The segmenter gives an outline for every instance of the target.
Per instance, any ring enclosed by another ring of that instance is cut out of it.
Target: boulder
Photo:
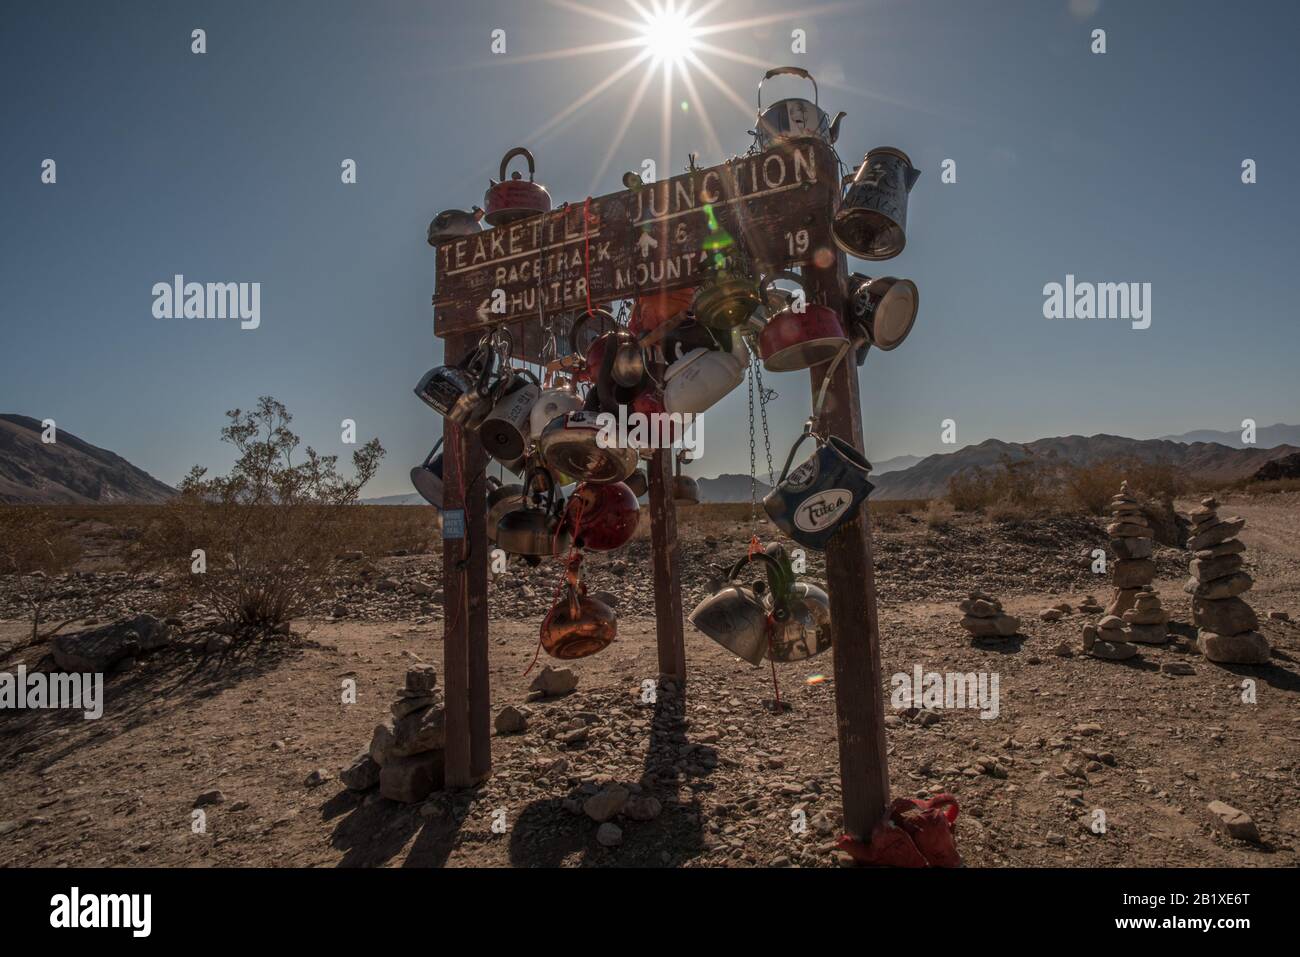
[[[583,807],[584,813],[593,820],[599,822],[608,821],[622,811],[630,797],[630,791],[625,787],[616,784],[607,786],[585,800]]]
[[[538,692],[547,697],[559,696],[573,691],[578,683],[578,677],[575,672],[567,668],[555,669],[550,666],[546,666],[531,683],[530,690]]]
[[[1187,543],[1187,548],[1193,552],[1214,546],[1225,542],[1234,537],[1244,526],[1245,520],[1241,518],[1232,518],[1220,522],[1214,525],[1207,530],[1191,536]]]
[[[608,847],[612,847],[620,845],[623,839],[622,830],[616,825],[610,822],[606,822],[601,824],[597,830],[596,839],[601,846]]]
[[[978,618],[992,618],[999,614],[1002,610],[1000,602],[983,599],[972,599],[963,600],[958,607],[968,616]]]
[[[379,781],[380,793],[383,797],[404,803],[416,803],[425,799],[432,791],[443,787],[444,773],[444,751],[430,751],[409,757],[393,757],[381,769]]]
[[[1259,624],[1257,614],[1246,601],[1239,597],[1211,600],[1195,597],[1192,601],[1192,625],[1220,635],[1227,634],[1233,635],[1256,630]]]
[[[155,650],[168,644],[172,637],[172,629],[166,622],[152,615],[142,614],[137,616],[129,622],[130,629],[134,631],[137,637],[140,650],[146,652]]]
[[[1163,622],[1159,624],[1131,624],[1124,630],[1124,635],[1127,641],[1145,644],[1165,644],[1169,639],[1167,627]]]
[[[1222,635],[1202,629],[1198,633],[1198,646],[1207,659],[1216,663],[1261,665],[1269,663],[1271,655],[1269,643],[1263,635],[1253,631],[1232,635]]]
[[[374,729],[368,752],[370,756],[378,765],[383,766],[392,756],[392,750],[394,743],[394,726],[390,721],[377,725]]]
[[[1240,554],[1231,554],[1217,558],[1204,560],[1194,559],[1190,564],[1190,570],[1194,578],[1201,582],[1207,582],[1228,576],[1235,573],[1243,567],[1243,560]]]
[[[433,706],[437,704],[437,697],[433,695],[426,695],[414,694],[410,695],[402,694],[392,705],[390,709],[395,719],[403,719],[409,715]]]
[[[364,792],[378,786],[381,768],[368,752],[363,752],[355,758],[351,765],[341,771],[339,775],[340,780],[348,790],[356,792]]]
[[[1153,561],[1149,559],[1117,561],[1113,566],[1113,582],[1116,588],[1121,589],[1136,588],[1150,583],[1155,577],[1156,569]]]
[[[506,706],[498,714],[495,720],[495,728],[498,734],[511,734],[523,732],[527,729],[528,723],[526,712],[513,706]]]
[[[56,665],[59,671],[85,673],[104,673],[120,660],[138,654],[142,648],[137,633],[129,627],[113,624],[78,633],[56,636],[51,642],[51,651]]]
[[[423,665],[407,670],[404,689],[417,695],[432,695],[437,686],[437,672],[433,665]]]
[[[1124,560],[1148,558],[1152,555],[1154,547],[1152,539],[1134,537],[1130,538],[1116,538],[1111,540],[1110,544],[1118,559]]]
[[[392,755],[400,758],[435,750],[439,750],[445,747],[445,710],[439,707],[429,707],[411,713],[395,722]]]
[[[1237,596],[1249,591],[1253,584],[1253,580],[1250,575],[1244,572],[1238,572],[1231,575],[1208,582],[1200,582],[1193,578],[1184,586],[1184,591],[1198,598],[1210,600],[1218,600]]]
[[[1000,613],[993,617],[975,617],[968,615],[961,619],[960,623],[973,637],[990,637],[994,636],[1009,637],[1016,634],[1019,628],[1020,622],[1018,617]]]
[[[652,820],[658,817],[662,810],[662,804],[656,797],[645,795],[638,795],[630,798],[623,809],[624,816],[631,820],[642,821]]]
[[[1214,817],[1216,825],[1229,836],[1235,839],[1258,843],[1261,838],[1257,827],[1249,815],[1221,801],[1216,800],[1211,802],[1207,805],[1208,809]]]

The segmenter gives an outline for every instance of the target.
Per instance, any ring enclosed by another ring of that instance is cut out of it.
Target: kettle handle
[[[801,444],[808,438],[814,436],[810,428],[806,428],[793,445],[784,464],[780,477],[778,480],[778,486],[785,482],[795,455]]]
[[[747,554],[737,561],[728,572],[727,581],[733,581],[743,568],[755,561],[762,562],[765,566],[769,588],[773,598],[774,612],[777,617],[785,617],[788,594],[792,584],[780,562],[774,557],[766,552],[758,552],[751,554]]]
[[[507,169],[510,161],[517,156],[522,156],[526,159],[529,175],[529,182],[533,181],[535,174],[535,161],[533,155],[527,148],[521,147],[515,147],[505,154],[500,164],[499,173],[500,178],[503,183],[506,179]]]
[[[764,274],[760,277],[758,285],[760,294],[764,300],[768,302],[767,291],[768,285],[778,279],[785,279],[795,282],[806,293],[806,288],[804,278],[798,274],[788,269],[784,269]]]
[[[807,79],[812,83],[814,90],[814,106],[819,105],[819,94],[817,84],[812,75],[804,68],[792,66],[784,66],[770,69],[765,73],[758,86],[758,105],[760,113],[762,109],[761,93],[763,81],[779,75],[792,75]]]
[[[440,436],[435,445],[422,464],[421,468],[428,468],[429,466],[436,457],[438,452],[442,448],[443,442],[443,437]]]

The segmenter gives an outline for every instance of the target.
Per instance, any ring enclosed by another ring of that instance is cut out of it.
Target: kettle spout
[[[840,124],[842,120],[847,114],[845,111],[840,111],[833,120],[830,126],[828,135],[830,143],[833,144],[837,141],[839,133]]]
[[[909,192],[921,175],[921,171],[913,168],[908,171],[906,175],[906,185]]]

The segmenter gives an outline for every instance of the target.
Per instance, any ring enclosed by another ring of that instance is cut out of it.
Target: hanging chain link
[[[747,378],[748,388],[749,463],[749,469],[751,493],[751,502],[750,523],[755,535],[757,530],[756,462],[754,401],[756,357],[750,351],[750,361]],[[746,342],[747,350],[749,344]]]
[[[775,483],[775,476],[771,451],[769,425],[766,411],[767,403],[779,397],[777,391],[766,389],[763,383],[761,371],[761,362],[756,359],[754,365],[756,374],[760,405],[760,412],[766,462],[768,473],[768,484],[772,487]]]

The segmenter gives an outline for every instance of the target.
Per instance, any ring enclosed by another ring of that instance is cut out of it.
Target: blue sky
[[[355,418],[361,440],[378,434],[389,456],[367,495],[399,494],[441,427],[410,389],[442,353],[432,333],[433,256],[423,237],[433,212],[478,203],[501,155],[626,61],[628,50],[538,60],[529,56],[627,37],[629,30],[548,2],[261,2],[71,3],[9,1],[0,31],[0,331],[0,410],[46,418],[174,483],[196,461],[221,469],[230,459],[216,439],[225,411],[269,392],[289,405],[305,442],[341,454],[339,420]],[[904,148],[924,174],[912,194],[907,250],[875,270],[915,280],[922,309],[912,336],[893,354],[873,353],[860,373],[869,458],[940,451],[940,421],[956,419],[959,444],[1102,431],[1139,437],[1300,419],[1300,331],[1294,318],[1297,186],[1295,4],[1055,0],[895,0],[818,13],[812,5],[720,2],[700,23],[775,18],[706,39],[762,63],[803,65],[822,80],[822,106],[848,112],[838,146],[847,163],[878,144]],[[643,103],[595,193],[618,190],[620,172],[655,156],[662,176],[682,170],[689,150],[716,164],[699,118],[706,111],[726,152],[743,152],[753,122],[696,72],[701,102],[673,113],[672,156],[660,157],[660,117],[653,97]],[[533,142],[542,181],[558,201],[584,198],[643,72],[639,69]],[[262,282],[262,325],[153,319],[151,287],[178,272],[193,280]],[[1070,273],[1083,281],[1152,283],[1152,325],[1044,319],[1042,287]],[[748,468],[743,387],[706,419],[703,476]],[[769,376],[779,393],[771,428],[778,467],[809,409],[807,374]],[[700,58],[748,104],[761,68],[701,51]],[[490,32],[507,29],[507,54],[489,54]],[[208,53],[190,54],[190,31],[207,30]],[[40,184],[40,162],[56,159],[58,184]],[[340,183],[342,159],[358,161],[358,184]],[[1240,183],[1242,159],[1257,160],[1259,183]],[[807,54],[790,53],[792,29],[807,30]],[[1089,52],[1092,29],[1107,30],[1107,53]],[[957,183],[940,183],[940,163],[956,160]],[[619,0],[599,8],[635,17]]]

